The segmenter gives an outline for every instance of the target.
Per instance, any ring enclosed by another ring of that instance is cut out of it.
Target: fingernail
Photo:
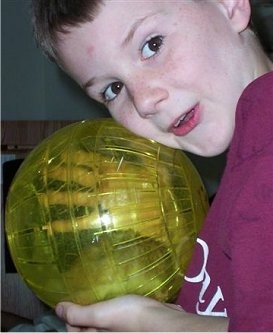
[[[55,311],[57,315],[58,316],[62,318],[63,316],[63,312],[64,310],[62,305],[60,304],[58,304],[55,309]]]

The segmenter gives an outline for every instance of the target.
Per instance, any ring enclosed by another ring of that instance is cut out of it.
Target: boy
[[[250,7],[248,0],[126,1],[111,0],[105,1],[33,0],[34,22],[36,38],[48,56],[59,64],[86,92],[90,97],[105,104],[114,118],[136,134],[151,138],[169,146],[204,156],[213,156],[229,149],[227,166],[217,194],[197,243],[195,254],[176,304],[163,304],[145,297],[130,295],[84,307],[68,303],[62,303],[56,306],[56,313],[67,322],[69,330],[160,331],[267,331],[273,330],[273,290],[272,286],[273,238],[272,224],[273,174],[272,161],[273,157],[273,86],[272,63],[265,55],[254,34],[249,27]]]

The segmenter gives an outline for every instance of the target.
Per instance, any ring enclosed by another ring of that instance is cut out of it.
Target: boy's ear
[[[220,5],[225,12],[225,14],[230,21],[230,22],[232,26],[237,32],[241,32],[246,29],[249,23],[251,14],[251,9],[249,0],[219,0]]]

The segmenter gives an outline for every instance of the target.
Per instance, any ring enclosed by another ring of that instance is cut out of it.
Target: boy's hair
[[[50,60],[58,62],[58,53],[56,49],[56,45],[58,41],[58,33],[65,33],[69,32],[69,27],[78,26],[83,23],[92,21],[99,10],[100,5],[103,5],[104,0],[32,0],[30,9],[31,13],[34,36],[39,46]]]

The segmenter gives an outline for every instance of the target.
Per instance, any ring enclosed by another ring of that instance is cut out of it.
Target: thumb
[[[92,305],[88,306],[83,306],[69,302],[62,302],[56,305],[55,311],[58,317],[59,317],[71,326],[95,327],[99,327],[101,325],[98,325],[96,317],[98,312],[94,310]]]

